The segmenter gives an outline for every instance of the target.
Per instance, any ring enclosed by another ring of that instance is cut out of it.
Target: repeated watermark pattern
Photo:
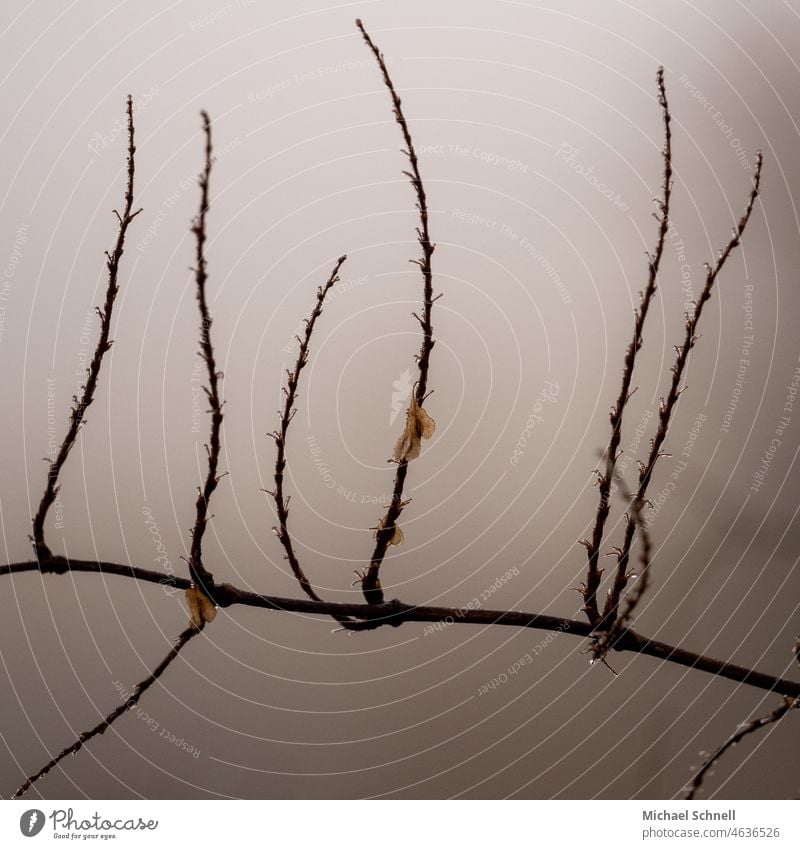
[[[746,284],[744,290],[744,301],[743,305],[744,317],[744,333],[740,350],[740,357],[737,367],[737,373],[729,402],[724,414],[720,430],[723,434],[729,432],[743,389],[747,373],[751,364],[751,349],[754,343],[753,322],[753,292],[754,288],[752,284]]]
[[[740,140],[735,134],[733,127],[726,121],[724,116],[697,86],[692,82],[685,72],[678,79],[690,93],[693,100],[697,101],[711,117],[713,121],[723,135],[728,141],[736,156],[742,168],[752,168],[752,162],[748,153]]]
[[[772,466],[773,461],[783,445],[786,430],[791,424],[794,405],[800,385],[800,364],[794,370],[785,390],[784,404],[779,417],[775,423],[773,435],[769,444],[765,449],[760,460],[759,466],[754,474],[750,489],[751,493],[758,493],[765,482]],[[800,357],[797,362],[800,363]]]
[[[470,611],[481,609],[490,598],[513,578],[520,576],[519,567],[512,567],[466,604],[456,609],[454,616],[448,616],[443,620],[427,625],[422,633],[425,637],[444,630],[466,615]]]
[[[139,252],[144,252],[157,235],[162,225],[181,197],[187,192],[196,188],[202,168],[197,168],[180,180],[176,187],[165,199],[148,226],[136,247]],[[215,151],[215,162],[242,145],[242,138],[237,136],[228,141],[225,146]]]
[[[507,667],[507,669],[483,684],[478,688],[477,695],[482,696],[506,684],[528,665],[532,663],[543,652],[563,633],[563,629],[558,628],[553,631],[549,631],[527,652]]]
[[[593,165],[589,166],[582,165],[578,159],[580,149],[567,142],[562,142],[556,152],[556,157],[564,162],[579,176],[612,204],[622,211],[630,211],[630,206],[624,199],[619,192],[608,186],[595,175]]]
[[[195,361],[190,378],[191,408],[191,421],[190,432],[196,434],[201,433],[201,416],[203,409],[201,402],[203,395],[203,381],[204,373],[202,361]]]
[[[254,6],[257,0],[233,0],[198,18],[193,19],[189,24],[189,29],[193,32],[202,30],[217,23],[232,13],[236,11]]]
[[[179,737],[163,726],[152,716],[135,703],[130,706],[137,718],[144,722],[152,733],[157,733],[157,737],[183,750],[195,759],[199,758],[201,750],[188,742],[183,737]],[[124,702],[132,697],[132,691],[127,690],[121,682],[115,680],[112,684]]]
[[[93,337],[96,312],[92,310],[87,310],[85,314],[80,328],[79,339],[79,346],[77,354],[77,363],[75,371],[76,385],[76,395],[81,396],[89,369],[93,348]]]
[[[521,160],[512,158],[477,146],[468,147],[455,143],[443,144],[420,145],[419,150],[419,155],[448,155],[466,158],[473,158],[491,166],[501,168],[513,173],[529,174],[531,166]]]
[[[47,403],[47,460],[52,463],[57,455],[60,445],[58,433],[56,410],[56,378],[47,378]],[[64,529],[64,506],[57,492],[53,503],[54,513],[54,529]]]
[[[619,474],[623,475],[630,465],[634,463],[636,458],[636,453],[643,438],[646,433],[654,414],[652,410],[648,409],[644,411],[640,420],[634,429],[632,438],[627,448],[617,462],[617,469]],[[611,488],[611,492],[616,492],[619,486],[612,481]]]
[[[692,273],[692,267],[687,258],[684,240],[675,226],[671,221],[668,226],[668,234],[675,253],[676,259],[679,264],[681,290],[684,297],[684,301],[683,308],[686,313],[691,313],[694,309],[696,302],[694,292]]]
[[[524,454],[529,441],[537,424],[545,422],[542,411],[546,403],[555,403],[558,399],[560,388],[557,381],[552,381],[548,379],[537,397],[533,408],[526,421],[525,426],[518,439],[509,461],[512,466],[517,466],[520,459]]]
[[[111,127],[104,132],[98,130],[93,134],[88,143],[88,149],[90,153],[97,155],[109,146],[119,137],[127,134],[127,118],[117,117]],[[149,90],[141,95],[134,103],[134,110],[137,114],[147,107],[159,93],[159,84],[154,84]]]
[[[544,271],[553,284],[563,304],[569,307],[573,302],[566,286],[558,271],[543,252],[525,235],[518,233],[506,223],[469,211],[454,207],[451,212],[452,217],[469,224],[482,226],[494,231],[513,242],[533,258]]]
[[[154,558],[154,562],[161,564],[167,575],[174,576],[176,573],[168,554],[160,533],[159,528],[153,516],[152,511],[147,505],[143,505],[142,511],[148,531],[150,533],[157,552]],[[178,590],[166,580],[162,578],[161,584],[167,594],[172,596]]]
[[[330,65],[321,65],[297,72],[291,76],[280,79],[259,90],[248,92],[246,97],[247,103],[251,105],[264,100],[273,98],[277,95],[298,87],[340,74],[363,70],[370,68],[370,61],[366,59],[359,59],[345,61]]]
[[[7,315],[7,307],[17,269],[22,259],[23,254],[22,249],[28,238],[29,226],[22,221],[17,228],[12,246],[12,250],[7,260],[0,286],[0,342],[2,342],[6,331]]]
[[[687,433],[687,438],[670,474],[669,479],[660,492],[649,500],[649,505],[643,523],[647,528],[651,527],[656,517],[664,505],[677,488],[678,483],[688,466],[699,435],[707,419],[707,415],[703,413],[698,413],[691,427]]]
[[[389,491],[379,495],[360,492],[349,488],[342,484],[337,482],[329,465],[322,457],[322,448],[318,445],[315,434],[310,434],[306,437],[309,453],[325,488],[334,491],[339,496],[350,503],[371,504],[384,506],[391,501],[392,495]]]

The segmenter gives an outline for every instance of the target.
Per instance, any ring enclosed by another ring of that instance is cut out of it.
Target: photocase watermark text
[[[147,528],[151,536],[157,552],[154,561],[161,564],[165,572],[170,576],[175,576],[175,570],[169,557],[161,536],[158,526],[149,507],[145,505],[142,508],[142,513],[144,517]],[[164,588],[166,593],[172,596],[176,591],[175,587],[165,579],[161,579],[160,583]]]
[[[594,166],[581,165],[578,159],[580,149],[567,142],[562,142],[556,152],[556,156],[563,161],[579,176],[612,204],[622,211],[630,211],[630,206],[619,193],[598,178],[594,172]]]
[[[524,455],[525,450],[537,424],[544,422],[542,411],[546,403],[556,403],[560,389],[557,381],[546,380],[545,385],[538,395],[533,408],[526,421],[525,427],[519,437],[509,461],[512,466],[517,466],[520,458]]]

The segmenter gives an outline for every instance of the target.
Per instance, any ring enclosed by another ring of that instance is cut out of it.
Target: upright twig
[[[62,760],[70,754],[75,754],[91,739],[104,733],[118,718],[137,705],[141,697],[161,676],[187,643],[204,628],[202,622],[199,626],[191,625],[184,630],[166,656],[145,679],[138,683],[131,696],[113,710],[99,723],[90,730],[81,733],[77,739],[53,758],[37,772],[29,777],[13,794],[13,798],[20,798],[36,782],[48,773]]]
[[[108,279],[104,306],[94,308],[100,320],[100,336],[90,364],[86,371],[87,377],[80,400],[74,395],[67,432],[54,460],[50,460],[46,486],[36,514],[32,521],[33,529],[32,539],[37,557],[42,562],[54,557],[46,543],[44,526],[48,510],[57,497],[60,487],[58,483],[60,472],[76,441],[78,433],[85,421],[86,410],[93,402],[105,353],[111,348],[110,332],[114,303],[119,290],[118,279],[120,262],[124,251],[126,233],[131,222],[142,210],[133,211],[135,163],[135,146],[132,96],[128,95],[127,102],[128,148],[127,153],[127,181],[123,214],[114,209],[118,222],[118,235],[113,251],[105,254]]]
[[[685,797],[688,800],[694,799],[701,788],[705,778],[716,762],[731,748],[735,746],[744,738],[769,725],[777,722],[794,709],[800,708],[800,699],[785,697],[782,704],[777,708],[767,715],[744,722],[737,729],[715,752],[708,756],[694,776],[687,789]]]
[[[628,503],[641,537],[640,560],[640,569],[637,581],[625,597],[623,607],[613,625],[606,631],[598,632],[591,649],[595,660],[604,660],[609,650],[614,647],[615,642],[632,620],[634,612],[650,584],[650,571],[652,559],[652,542],[648,527],[642,516],[643,509],[647,502],[637,502],[629,490],[618,468],[615,472],[615,478],[621,497]]]
[[[339,270],[346,259],[346,255],[339,257],[325,285],[318,287],[316,303],[309,317],[305,321],[305,331],[302,337],[296,336],[299,347],[297,359],[292,370],[287,370],[286,386],[282,388],[284,395],[283,409],[279,412],[280,424],[278,429],[269,434],[275,440],[276,446],[276,458],[274,472],[275,489],[266,491],[273,499],[279,524],[274,530],[285,551],[285,557],[301,587],[308,597],[315,600],[321,600],[305,574],[298,559],[288,527],[289,503],[290,497],[285,496],[283,487],[284,473],[286,465],[286,442],[288,430],[296,412],[295,404],[301,372],[308,360],[309,346],[315,324],[322,311],[326,295],[339,279]]]
[[[648,256],[648,281],[635,314],[633,338],[626,350],[621,387],[617,400],[610,413],[611,433],[609,443],[605,453],[605,466],[603,472],[597,471],[597,484],[599,492],[598,506],[591,540],[581,540],[587,551],[588,563],[587,578],[581,589],[584,600],[584,610],[591,624],[598,625],[600,618],[597,596],[603,573],[599,566],[605,526],[610,512],[610,499],[611,487],[620,453],[620,447],[624,410],[633,392],[631,388],[637,355],[643,344],[643,330],[649,309],[657,288],[657,280],[668,231],[672,183],[671,116],[666,95],[663,67],[659,67],[657,74],[658,100],[662,111],[664,130],[662,197],[655,201],[658,209],[654,214],[658,223],[657,239],[654,253]]]
[[[744,213],[732,231],[731,237],[726,245],[720,252],[713,266],[706,264],[706,282],[692,313],[686,315],[684,342],[675,348],[677,358],[671,369],[672,377],[667,397],[660,400],[657,432],[652,440],[647,461],[639,464],[639,481],[633,504],[625,522],[624,541],[617,553],[617,564],[614,582],[605,603],[601,628],[608,628],[616,617],[619,603],[628,581],[628,565],[631,547],[636,529],[635,513],[641,511],[647,499],[647,489],[667,436],[672,414],[685,387],[681,385],[691,351],[699,338],[696,332],[704,307],[710,298],[717,278],[731,253],[740,243],[742,235],[750,219],[759,190],[763,160],[762,153],[758,152],[755,159],[755,170],[751,190]]]
[[[417,156],[406,119],[402,110],[401,102],[388,71],[383,55],[358,19],[356,24],[376,60],[392,102],[394,118],[402,134],[405,146],[404,152],[409,161],[411,171],[402,171],[409,179],[416,195],[416,205],[419,215],[419,224],[416,229],[419,244],[422,251],[421,259],[410,260],[420,267],[423,280],[423,303],[422,316],[414,314],[421,327],[423,335],[420,351],[417,357],[418,377],[414,391],[414,396],[417,407],[421,408],[428,393],[427,386],[431,352],[435,344],[431,317],[433,302],[439,298],[433,296],[431,259],[436,246],[430,242],[427,199],[419,168]],[[408,459],[402,458],[397,461],[392,497],[389,506],[376,531],[376,541],[370,564],[361,577],[362,589],[368,603],[382,603],[384,599],[379,577],[379,573],[389,545],[395,537],[396,523],[406,503],[402,498],[408,469]]]
[[[197,289],[197,298],[201,319],[200,355],[207,367],[208,386],[202,386],[209,402],[211,417],[209,444],[205,445],[208,457],[208,468],[205,482],[202,488],[198,488],[195,523],[191,533],[192,538],[189,565],[192,581],[207,594],[213,589],[213,575],[205,568],[202,558],[202,541],[209,518],[209,502],[219,480],[218,469],[221,447],[220,431],[223,419],[222,404],[219,393],[219,382],[223,375],[217,369],[210,333],[212,322],[206,299],[207,265],[205,254],[206,232],[206,219],[209,208],[209,181],[213,160],[210,117],[204,110],[201,114],[205,139],[205,166],[198,180],[201,193],[199,212],[193,223],[192,230],[196,238],[196,261],[195,274]]]

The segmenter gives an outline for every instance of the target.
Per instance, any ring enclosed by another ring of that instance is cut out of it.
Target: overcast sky
[[[669,442],[652,484],[653,584],[635,626],[646,634],[771,672],[793,675],[790,649],[797,631],[800,409],[785,406],[798,363],[800,4],[741,2],[360,2],[335,4],[256,0],[98,2],[4,4],[0,13],[0,226],[1,498],[3,558],[28,560],[30,522],[45,483],[44,457],[60,440],[99,327],[92,308],[104,299],[104,250],[111,248],[124,188],[124,97],[133,95],[137,130],[137,207],[122,265],[111,354],[47,528],[52,550],[185,573],[195,489],[204,471],[208,418],[200,391],[190,223],[198,202],[196,175],[202,164],[201,108],[212,115],[216,151],[209,220],[209,292],[225,405],[223,479],[214,499],[205,562],[218,579],[279,595],[300,595],[271,530],[275,518],[261,488],[270,486],[281,379],[296,352],[293,338],[338,255],[349,255],[315,332],[288,445],[291,525],[305,570],[326,598],[360,600],[353,573],[370,559],[372,532],[392,483],[391,451],[402,425],[419,342],[414,200],[386,90],[353,21],[360,16],[387,58],[417,147],[431,211],[436,301],[428,410],[438,429],[409,470],[403,545],[390,551],[381,574],[387,597],[423,604],[479,605],[580,617],[579,583],[597,495],[592,485],[638,297],[656,230],[653,199],[660,191],[663,132],[654,79],[662,64],[673,117],[674,219],[623,436],[629,484],[651,434],[687,306],[746,203],[757,149],[765,152],[763,191],[740,250],[730,259],[705,314]],[[692,768],[742,720],[773,707],[776,698],[649,658],[613,657],[618,676],[590,666],[581,641],[563,635],[456,624],[432,634],[419,624],[348,637],[327,620],[233,608],[224,610],[131,714],[36,786],[45,797],[432,797],[469,796],[669,798],[679,793]],[[3,577],[0,793],[4,795],[108,710],[164,655],[188,618],[182,597],[123,578]],[[721,797],[794,797],[800,738],[788,723],[728,756],[708,786]],[[619,543],[623,507],[615,502],[607,547]]]

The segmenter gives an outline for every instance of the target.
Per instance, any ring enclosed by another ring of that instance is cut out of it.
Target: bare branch
[[[213,585],[213,575],[203,566],[202,553],[202,541],[209,518],[208,512],[210,500],[219,480],[218,469],[221,447],[220,431],[223,419],[222,404],[219,394],[219,382],[222,376],[217,369],[210,333],[212,322],[206,299],[207,265],[205,254],[206,232],[206,218],[209,208],[209,181],[213,160],[210,116],[203,110],[202,116],[205,139],[205,166],[199,178],[201,194],[199,212],[194,221],[192,231],[196,238],[196,264],[195,273],[197,288],[197,298],[201,319],[200,355],[207,367],[208,386],[204,388],[209,402],[211,417],[210,436],[207,448],[208,468],[205,482],[196,499],[196,517],[193,529],[189,565],[192,581],[208,595]]]
[[[583,638],[593,637],[593,627],[585,621],[526,612],[409,605],[396,600],[380,604],[357,604],[278,597],[249,592],[226,583],[215,585],[209,596],[219,608],[241,605],[275,611],[323,616],[351,617],[365,621],[353,624],[355,630],[367,630],[386,625],[399,626],[406,622],[442,622],[477,625],[498,625],[560,632]],[[627,651],[645,655],[793,698],[800,698],[800,683],[692,652],[685,649],[645,637],[629,629],[624,629],[614,643],[614,651]],[[52,568],[47,562],[41,570],[37,560],[0,566],[0,576],[29,572],[63,574],[68,570],[72,574],[77,572],[116,575],[184,590],[192,585],[188,579],[131,566],[115,563],[56,558]]]
[[[702,787],[704,779],[714,765],[726,751],[735,746],[744,738],[771,724],[777,722],[794,709],[800,708],[800,699],[786,697],[781,705],[769,714],[740,724],[736,731],[712,754],[708,756],[694,776],[686,792],[685,799],[690,800],[694,799],[697,793]]]
[[[602,627],[609,627],[616,617],[619,603],[628,581],[627,570],[631,547],[636,527],[633,513],[642,509],[647,496],[647,489],[659,457],[663,455],[662,449],[666,439],[672,414],[683,391],[682,384],[690,353],[698,338],[696,331],[705,305],[711,296],[717,277],[731,253],[740,243],[741,237],[750,219],[759,192],[763,158],[759,151],[755,160],[756,166],[751,190],[744,213],[733,231],[730,239],[713,266],[707,266],[706,281],[693,313],[686,318],[683,344],[677,348],[676,360],[672,368],[672,379],[667,397],[660,404],[658,427],[646,463],[641,467],[638,486],[634,500],[634,505],[625,524],[625,537],[618,556],[615,579],[604,606]]]
[[[105,252],[108,277],[104,307],[95,309],[100,319],[100,336],[90,364],[86,371],[87,376],[80,399],[74,397],[67,432],[55,458],[50,464],[45,489],[36,514],[32,521],[33,529],[32,539],[37,557],[43,561],[51,559],[52,554],[45,540],[44,526],[49,508],[55,500],[60,488],[58,481],[60,472],[76,441],[79,430],[85,422],[86,411],[93,402],[105,353],[111,348],[110,334],[114,303],[119,289],[118,280],[119,266],[124,250],[127,231],[131,222],[141,210],[133,211],[135,163],[135,146],[132,96],[128,95],[127,102],[128,148],[127,153],[127,181],[123,214],[114,209],[119,224],[117,238],[113,252]]]
[[[402,134],[411,171],[402,171],[409,179],[416,195],[419,220],[417,234],[422,253],[420,260],[413,260],[420,268],[423,280],[423,304],[422,317],[417,319],[422,329],[423,337],[417,361],[419,375],[415,390],[416,405],[421,408],[426,397],[431,352],[435,344],[431,316],[433,302],[441,296],[433,296],[431,259],[436,246],[430,242],[426,193],[419,169],[418,159],[407,122],[402,109],[401,102],[388,71],[383,55],[358,19],[356,24],[377,62],[393,104],[393,114]],[[384,599],[379,577],[379,572],[388,548],[395,536],[396,523],[404,507],[403,492],[408,470],[408,461],[402,458],[397,464],[391,502],[376,532],[376,542],[370,563],[361,579],[364,596],[368,603],[382,603]]]
[[[419,218],[416,233],[422,256],[411,261],[420,267],[423,285],[423,307],[412,314],[422,331],[416,380],[407,414],[406,428],[394,451],[396,468],[391,502],[377,525],[373,555],[360,580],[366,604],[324,602],[303,571],[288,529],[289,498],[284,491],[287,433],[296,409],[298,383],[307,361],[313,328],[346,257],[340,256],[326,284],[318,289],[316,303],[307,322],[294,368],[288,372],[279,429],[273,433],[277,450],[272,493],[279,525],[274,530],[306,598],[285,598],[257,593],[228,584],[217,584],[203,562],[202,542],[210,516],[210,500],[218,484],[224,402],[219,395],[223,375],[218,371],[211,336],[212,320],[207,302],[206,220],[209,208],[209,180],[214,159],[210,117],[202,111],[206,163],[199,179],[200,206],[191,228],[196,240],[196,287],[201,320],[199,353],[206,366],[210,421],[207,473],[198,491],[189,560],[189,579],[128,565],[54,556],[45,541],[44,523],[60,489],[59,475],[85,422],[86,410],[94,400],[103,358],[112,345],[109,335],[127,229],[140,210],[133,211],[135,145],[132,100],[127,98],[128,134],[127,186],[123,211],[113,210],[119,225],[115,248],[106,254],[108,281],[104,306],[95,308],[100,320],[100,336],[79,397],[75,396],[66,434],[55,459],[50,464],[46,488],[32,526],[36,560],[0,566],[0,576],[34,572],[41,574],[112,574],[185,591],[193,622],[180,635],[164,659],[134,688],[133,694],[26,780],[13,795],[18,798],[70,754],[74,754],[134,706],[221,607],[242,606],[317,616],[331,616],[350,632],[414,622],[440,622],[542,629],[591,639],[594,658],[605,663],[611,649],[646,655],[785,696],[783,704],[769,715],[743,723],[700,768],[686,794],[691,800],[716,761],[740,740],[800,707],[800,684],[644,637],[628,627],[649,582],[653,547],[643,515],[653,469],[661,456],[692,348],[696,344],[698,323],[721,269],[742,238],[759,193],[763,157],[758,153],[752,188],[746,209],[714,264],[707,266],[705,285],[698,302],[686,317],[684,343],[677,347],[669,391],[660,406],[657,428],[646,464],[641,462],[636,492],[627,492],[618,470],[624,413],[632,394],[637,355],[643,344],[643,329],[657,286],[669,225],[672,184],[671,119],[661,67],[656,78],[665,131],[662,195],[656,202],[658,229],[655,251],[648,255],[648,281],[635,314],[633,335],[625,354],[620,392],[610,415],[611,433],[598,473],[599,500],[591,539],[582,542],[587,549],[588,575],[581,591],[588,622],[523,611],[421,606],[384,599],[379,574],[389,546],[403,539],[398,520],[405,506],[404,491],[409,462],[419,455],[420,437],[430,437],[436,425],[424,410],[434,338],[432,322],[433,291],[431,262],[435,247],[430,241],[427,198],[409,128],[383,55],[358,19],[356,25],[376,60],[392,102],[393,115],[402,135],[410,170],[404,170],[414,191]],[[628,503],[622,545],[614,550],[617,561],[614,579],[601,613],[596,600],[604,574],[598,563],[610,510],[610,493],[616,477]],[[626,590],[633,577],[627,570],[637,529],[641,539],[641,569],[638,583]],[[800,657],[800,638],[794,653]]]
[[[329,291],[339,279],[338,273],[346,258],[344,254],[337,261],[325,285],[318,288],[316,304],[305,324],[305,332],[300,342],[295,368],[287,373],[286,387],[284,389],[284,405],[281,413],[279,430],[272,434],[276,444],[276,459],[274,473],[275,489],[268,493],[273,499],[279,523],[278,527],[273,529],[284,548],[287,560],[301,587],[308,597],[317,601],[322,601],[303,571],[296,553],[288,527],[289,499],[284,494],[283,482],[286,463],[286,441],[288,430],[295,413],[295,402],[301,372],[307,362],[310,341],[316,321],[322,312],[324,301]],[[341,624],[346,625],[350,620],[340,619]]]
[[[37,772],[26,779],[24,783],[17,789],[12,798],[20,798],[35,783],[49,772],[62,760],[70,754],[75,754],[91,739],[104,733],[118,718],[137,705],[141,697],[161,676],[178,655],[187,643],[203,629],[202,623],[199,627],[191,625],[182,632],[175,643],[166,656],[145,679],[138,683],[131,696],[113,710],[99,723],[90,730],[80,734],[76,741],[64,749]]]
[[[633,613],[650,584],[650,570],[652,559],[652,542],[648,527],[642,517],[642,511],[647,502],[636,500],[627,487],[621,474],[616,469],[615,478],[621,495],[629,504],[629,509],[641,535],[640,570],[636,582],[625,597],[622,609],[614,622],[609,629],[599,631],[592,649],[595,659],[603,661],[618,637],[633,619]]]
[[[591,540],[587,541],[588,570],[586,582],[583,589],[584,609],[591,624],[596,625],[601,621],[596,597],[604,571],[598,567],[605,526],[610,512],[610,491],[619,454],[624,410],[631,395],[631,386],[637,355],[643,344],[643,330],[649,308],[657,288],[657,279],[668,231],[672,183],[671,116],[666,95],[663,67],[659,67],[657,74],[658,100],[662,110],[665,139],[663,153],[664,166],[662,182],[662,197],[657,203],[658,234],[655,251],[648,261],[649,276],[647,285],[635,314],[634,333],[625,355],[621,388],[616,403],[610,412],[611,436],[605,455],[605,469],[598,474],[599,501]]]
[[[701,788],[706,775],[711,775],[711,769],[726,751],[736,745],[746,736],[780,720],[792,709],[800,709],[800,698],[784,695],[784,702],[770,714],[740,724],[735,732],[712,754],[708,756],[699,769],[687,789],[685,799],[694,799],[697,793]],[[798,636],[793,647],[793,653],[800,666],[800,636]]]

